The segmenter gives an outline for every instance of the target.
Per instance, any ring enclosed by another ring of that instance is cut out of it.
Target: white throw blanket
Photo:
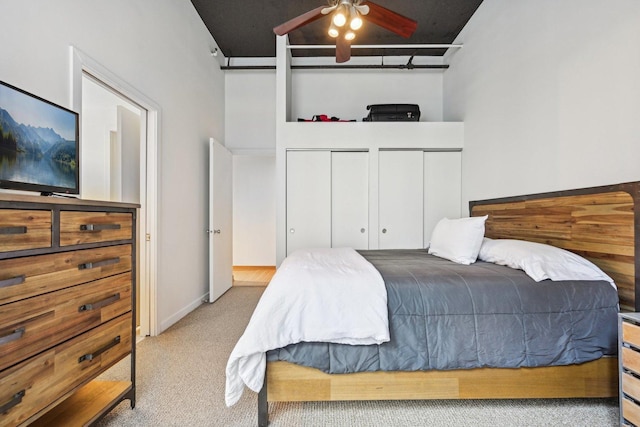
[[[300,342],[327,342],[357,345],[379,344],[389,340],[387,297],[384,281],[377,270],[352,248],[326,249],[298,250],[285,259],[261,297],[245,331],[237,343],[229,358],[226,369],[226,405],[231,406],[239,400],[246,384],[252,391],[259,392],[262,387],[265,373],[267,351]]]

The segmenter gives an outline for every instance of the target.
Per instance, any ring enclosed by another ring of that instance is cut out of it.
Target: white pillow
[[[483,240],[485,229],[484,225],[488,216],[476,217],[453,219],[444,218],[439,221],[432,232],[431,240],[428,253],[440,257],[447,259],[460,264],[468,265],[476,261]]]
[[[528,275],[537,282],[547,279],[555,281],[566,280],[601,280],[608,281],[615,287],[614,281],[592,262],[572,252],[556,247],[545,244],[511,239],[495,239],[484,238],[479,254],[478,259],[523,270]]]

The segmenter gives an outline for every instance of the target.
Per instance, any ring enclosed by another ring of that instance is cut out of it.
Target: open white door
[[[208,230],[209,240],[209,302],[213,302],[217,299],[232,286],[232,154],[222,145],[211,137],[210,141],[209,204],[209,226]]]

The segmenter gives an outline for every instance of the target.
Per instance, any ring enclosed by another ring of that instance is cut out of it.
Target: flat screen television
[[[50,195],[54,193],[79,194],[79,115],[75,112],[20,89],[4,82],[0,81],[0,188],[40,192],[44,195]]]

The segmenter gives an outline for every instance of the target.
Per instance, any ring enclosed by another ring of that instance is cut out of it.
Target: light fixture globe
[[[354,40],[356,36],[355,32],[348,30],[345,34],[344,36],[345,40],[350,41]]]
[[[350,21],[350,28],[355,31],[361,28],[363,24],[363,21],[361,17],[357,15]]]
[[[352,4],[349,8],[350,16],[350,21],[349,25],[351,29],[355,31],[362,27],[363,23],[363,21],[357,8]]]
[[[336,10],[332,18],[332,23],[338,27],[342,27],[347,23],[349,10],[345,5],[346,4],[340,4]]]

